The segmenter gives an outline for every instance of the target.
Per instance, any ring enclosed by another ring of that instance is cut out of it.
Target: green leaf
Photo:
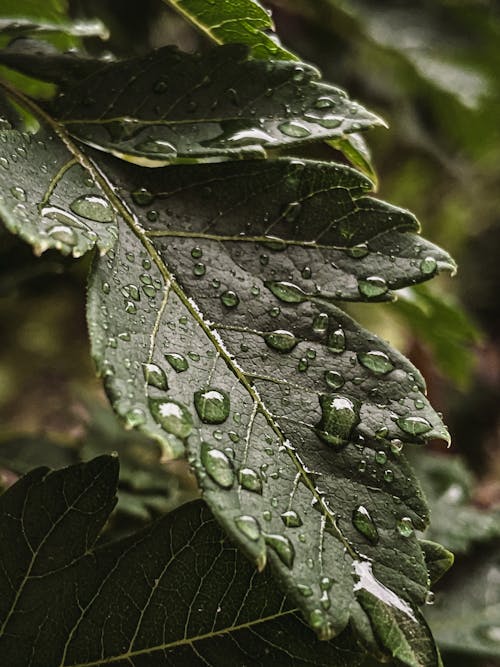
[[[33,471],[0,497],[0,528],[4,539],[0,552],[0,650],[3,662],[11,667],[45,667],[49,665],[93,667],[100,665],[202,665],[243,664],[246,660],[264,667],[278,664],[315,665],[353,667],[361,663],[362,656],[349,649],[353,640],[319,643],[277,589],[269,575],[258,575],[236,549],[228,544],[207,508],[199,501],[186,506],[128,538],[95,549],[94,543],[114,503],[118,470],[117,458],[101,457],[90,462],[54,472],[41,469]]]
[[[196,161],[266,155],[266,151],[344,135],[384,123],[380,119],[347,98],[343,91],[320,81],[318,72],[310,66],[288,62],[264,62],[249,59],[246,48],[238,44],[211,49],[205,56],[182,53],[168,46],[142,57],[116,62],[79,60],[87,76],[68,82],[68,66],[74,66],[75,58],[71,56],[36,57],[7,50],[0,57],[0,61],[19,68],[33,75],[54,77],[59,71],[62,95],[54,101],[54,113],[78,140],[143,166],[159,166],[178,161]]]
[[[96,255],[89,283],[88,315],[93,354],[115,410],[131,426],[139,427],[162,443],[166,455],[182,455],[187,448],[207,502],[226,532],[261,569],[269,559],[278,583],[322,638],[328,639],[351,624],[366,645],[377,646],[371,623],[382,605],[399,624],[397,638],[419,636],[418,655],[404,653],[407,664],[438,665],[431,639],[413,609],[424,601],[428,584],[424,556],[412,528],[424,529],[428,512],[409,466],[400,454],[402,442],[423,443],[427,437],[450,438],[425,398],[423,379],[404,357],[361,328],[332,303],[336,299],[380,300],[393,288],[427,279],[439,270],[454,268],[451,258],[427,241],[416,242],[417,221],[408,213],[365,195],[370,182],[355,171],[338,165],[291,160],[253,161],[147,170],[72,143],[61,125],[41,112],[40,121],[53,125],[65,146],[100,186],[95,197],[107,196],[119,222],[117,243],[106,255]],[[13,220],[19,215],[15,198],[5,186],[4,204]],[[390,654],[397,650],[386,623],[378,629]],[[35,215],[37,198],[28,193],[26,210]],[[65,172],[53,181],[63,188]],[[363,591],[379,599],[376,605]]]
[[[454,555],[438,543],[427,540],[421,540],[420,545],[423,551],[426,565],[429,575],[431,584],[433,584],[440,580],[443,575],[448,571],[453,564],[454,560]]]
[[[467,558],[456,566],[444,587],[437,591],[435,604],[427,609],[426,616],[440,646],[443,651],[451,651],[500,659],[500,561],[498,555],[498,541],[488,551],[485,547],[472,558]]]
[[[411,459],[418,473],[419,478],[431,506],[432,522],[426,532],[426,537],[444,544],[446,548],[458,554],[470,551],[476,544],[487,542],[500,537],[500,508],[485,510],[474,506],[472,502],[473,480],[463,461],[459,457],[441,456],[421,453]]]
[[[331,146],[345,155],[354,167],[358,169],[370,179],[376,191],[378,184],[378,178],[372,161],[371,152],[363,136],[357,133],[353,133],[337,139],[333,139],[328,142]]]
[[[164,0],[171,6],[179,12],[212,40],[219,44],[236,43],[244,44],[250,47],[252,56],[256,58],[279,60],[298,60],[295,55],[282,47],[277,36],[274,32],[274,25],[270,11],[265,9],[257,0],[235,0],[213,3],[202,0]]]

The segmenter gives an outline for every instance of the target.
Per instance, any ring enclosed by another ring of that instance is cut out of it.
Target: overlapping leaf
[[[204,55],[188,54],[166,47],[144,57],[116,62],[83,60],[80,65],[86,76],[68,82],[67,64],[74,68],[76,59],[70,56],[39,59],[33,56],[6,51],[0,60],[34,75],[48,77],[61,83],[62,94],[54,102],[54,113],[67,127],[71,134],[91,145],[141,165],[158,166],[181,160],[220,159],[265,155],[265,151],[321,139],[337,138],[383,123],[380,119],[346,97],[344,91],[319,81],[318,71],[310,66],[291,62],[266,62],[249,59],[247,49],[238,44],[213,49]]]
[[[400,453],[402,442],[423,442],[425,437],[449,437],[425,397],[422,377],[400,354],[362,329],[334,305],[334,299],[380,300],[388,297],[392,289],[429,278],[439,270],[454,267],[446,253],[414,235],[419,226],[410,214],[367,196],[368,180],[344,166],[285,160],[170,167],[166,170],[148,170],[72,144],[59,124],[46,117],[65,141],[46,138],[56,153],[69,149],[67,161],[55,159],[53,179],[26,194],[20,207],[11,171],[3,170],[3,213],[11,229],[19,230],[37,246],[50,247],[38,204],[65,210],[80,220],[94,219],[92,230],[119,229],[113,249],[95,259],[89,287],[89,320],[93,353],[115,409],[126,421],[159,439],[168,454],[181,455],[187,447],[206,499],[223,528],[261,568],[268,558],[282,587],[322,638],[329,638],[351,624],[375,653],[382,649],[412,665],[440,664],[430,637],[415,608],[425,599],[428,582],[424,558],[412,527],[424,528],[428,513],[410,469]],[[7,133],[8,156],[20,141],[26,154],[16,168],[39,164],[41,145],[13,131]],[[72,173],[75,156],[91,178]],[[98,221],[102,211],[112,208],[114,221]],[[73,223],[69,216],[63,224],[72,237]],[[68,253],[73,248],[70,240],[59,243]]]
[[[314,661],[314,665],[356,667],[363,657],[349,649],[349,641],[320,643],[295,613],[268,575],[259,575],[235,548],[229,545],[207,508],[199,501],[186,506],[131,537],[96,549],[94,543],[115,502],[118,467],[116,458],[102,457],[54,473],[44,469],[33,470],[0,498],[0,526],[4,539],[0,553],[0,656],[8,667],[45,667],[49,665],[93,667],[100,665],[164,665],[189,666],[229,664],[290,665],[304,667]]]

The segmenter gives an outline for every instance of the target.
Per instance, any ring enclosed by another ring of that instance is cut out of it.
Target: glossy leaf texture
[[[400,354],[357,325],[334,304],[337,299],[374,301],[390,297],[390,290],[430,278],[441,269],[454,268],[448,254],[415,235],[419,224],[407,212],[367,196],[368,180],[345,166],[288,159],[180,166],[149,170],[72,143],[61,124],[39,111],[40,122],[53,126],[53,151],[68,150],[67,163],[56,161],[51,185],[27,194],[22,206],[11,191],[13,174],[17,178],[37,160],[38,143],[14,132],[5,140],[11,157],[11,141],[22,138],[33,152],[16,161],[16,172],[4,169],[4,207],[13,230],[20,217],[33,220],[34,246],[46,239],[38,197],[48,206],[60,205],[75,158],[88,174],[77,181],[84,190],[74,191],[71,178],[67,208],[78,219],[94,219],[96,233],[112,224],[119,235],[113,248],[95,258],[89,285],[88,314],[93,354],[116,412],[128,423],[155,437],[170,457],[188,451],[206,500],[226,532],[261,569],[269,559],[279,584],[323,640],[351,626],[372,652],[393,655],[410,665],[438,665],[439,659],[429,633],[416,608],[425,600],[428,584],[424,557],[413,528],[424,529],[428,513],[414,476],[401,453],[402,443],[423,443],[428,436],[449,439],[440,419],[427,402],[422,377]],[[112,223],[98,220],[106,202],[115,214]]]
[[[118,471],[118,459],[105,456],[52,473],[45,468],[35,469],[0,497],[0,526],[4,538],[0,552],[0,652],[3,662],[11,667],[59,665],[69,667],[172,665],[191,667],[211,665],[252,663],[262,665],[288,664],[298,667],[309,665],[355,667],[361,663],[362,655],[349,649],[353,640],[320,643],[287,602],[268,574],[257,574],[237,549],[228,544],[213,517],[201,501],[191,503],[128,538],[95,548],[96,540],[114,504]]]
[[[348,98],[343,91],[319,80],[319,73],[312,66],[282,61],[261,61],[249,59],[247,49],[239,44],[210,49],[205,55],[183,53],[171,47],[165,47],[142,57],[115,62],[84,59],[78,65],[86,74],[77,80],[68,74],[68,67],[75,67],[75,57],[54,55],[51,59],[6,50],[0,57],[0,61],[19,68],[32,75],[59,81],[61,93],[54,101],[53,114],[63,122],[72,135],[90,145],[143,166],[161,166],[177,161],[215,160],[266,155],[266,151],[292,147],[307,142],[340,137],[384,123],[379,118]]]
[[[165,0],[165,2],[175,9],[215,42],[220,44],[239,43],[247,45],[250,49],[252,56],[256,58],[279,60],[293,60],[298,59],[295,55],[282,47],[277,36],[274,32],[274,25],[270,10],[266,10],[257,0],[223,0],[222,2],[212,3],[201,0]]]

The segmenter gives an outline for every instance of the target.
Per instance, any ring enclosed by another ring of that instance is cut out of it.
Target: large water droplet
[[[327,313],[322,312],[317,314],[314,318],[312,326],[314,331],[317,333],[323,333],[327,330],[329,318]]]
[[[256,519],[252,516],[247,515],[243,515],[238,517],[234,519],[235,524],[242,534],[249,539],[256,542],[259,538],[261,533],[259,525]]]
[[[233,290],[227,290],[220,295],[221,302],[228,308],[233,308],[238,305],[240,300],[238,296]]]
[[[359,421],[359,410],[354,401],[347,397],[337,394],[324,394],[319,397],[320,404],[322,411],[322,418],[316,430],[319,437],[325,442],[334,446],[341,446],[347,443],[352,431]]]
[[[170,365],[177,373],[185,371],[188,369],[188,362],[186,358],[182,355],[177,353],[168,353],[164,355],[166,359]]]
[[[374,298],[383,295],[388,291],[388,287],[386,281],[381,277],[375,276],[371,276],[364,279],[358,280],[358,289],[360,294],[368,298]]]
[[[410,435],[422,435],[426,433],[432,429],[431,425],[425,418],[417,416],[410,416],[408,417],[401,417],[396,420],[396,422],[401,429],[406,433]]]
[[[262,481],[260,477],[257,472],[250,468],[246,467],[245,468],[241,468],[238,475],[239,481],[243,488],[250,491],[261,494],[262,492]]]
[[[150,411],[154,419],[165,431],[174,435],[180,438],[185,438],[191,433],[193,426],[192,416],[186,406],[179,402],[169,399],[163,399],[149,398],[148,401]]]
[[[412,521],[410,517],[402,517],[397,524],[397,529],[400,534],[404,537],[410,537],[413,533],[413,525]]]
[[[112,223],[115,219],[115,214],[109,202],[104,197],[96,195],[82,195],[76,199],[69,205],[72,212],[85,218],[96,222],[105,223]]]
[[[165,372],[157,365],[153,363],[144,364],[143,369],[144,377],[148,385],[155,387],[161,390],[168,390],[168,385],[167,378]]]
[[[69,227],[62,225],[55,225],[48,230],[48,235],[53,239],[67,246],[74,246],[77,241],[77,237],[75,231]]]
[[[296,511],[292,510],[289,510],[284,512],[280,515],[282,520],[286,527],[299,527],[303,524],[302,520]]]
[[[356,529],[369,540],[372,544],[376,544],[379,540],[379,535],[375,524],[368,510],[362,504],[353,510],[352,520],[353,524]]]
[[[423,259],[420,263],[419,267],[421,271],[424,275],[431,275],[436,271],[437,267],[437,262],[434,257],[430,256]]]
[[[289,538],[278,534],[265,534],[265,542],[274,550],[280,559],[288,568],[292,567],[295,554],[294,548]]]
[[[194,393],[194,402],[196,410],[200,418],[204,423],[211,424],[219,424],[224,422],[228,418],[230,410],[230,400],[228,394],[223,390],[215,388],[208,388],[204,390],[199,390]]]
[[[230,460],[225,453],[211,446],[207,442],[202,442],[200,456],[201,462],[209,476],[220,486],[224,488],[230,488],[234,480],[234,471]]]
[[[287,136],[294,138],[304,138],[310,135],[311,131],[304,125],[296,121],[287,121],[280,124],[278,128],[281,132]]]
[[[346,347],[346,339],[344,331],[340,326],[337,329],[331,332],[328,337],[327,344],[328,349],[335,354],[339,354],[345,351]]]
[[[265,335],[265,340],[268,346],[276,351],[284,353],[289,352],[296,346],[298,342],[293,333],[285,330],[277,330]]]
[[[357,356],[360,363],[366,368],[376,374],[385,374],[394,369],[394,366],[387,354],[378,350],[374,350],[372,351],[359,353]]]
[[[281,281],[266,281],[264,284],[277,298],[286,303],[299,303],[305,301],[307,297],[303,290],[291,282]]]

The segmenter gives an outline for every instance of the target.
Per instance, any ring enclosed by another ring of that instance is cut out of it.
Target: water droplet
[[[106,281],[102,283],[102,290],[104,294],[109,294],[111,289],[110,284]]]
[[[200,247],[196,246],[197,247],[193,247],[191,251],[191,255],[194,259],[198,259],[202,257],[203,253],[202,249]]]
[[[243,515],[235,518],[235,524],[242,534],[249,539],[256,542],[259,538],[261,533],[259,525],[257,521],[254,517],[247,515]]]
[[[387,455],[385,451],[383,450],[378,450],[375,455],[375,459],[376,463],[380,465],[384,465],[387,461]]]
[[[77,241],[77,237],[75,231],[69,227],[62,225],[55,225],[48,230],[48,233],[51,238],[67,246],[74,246]]]
[[[134,428],[141,425],[146,422],[146,417],[144,411],[140,408],[133,408],[128,411],[125,415],[126,424],[130,428]]]
[[[219,424],[224,422],[228,418],[230,410],[230,400],[228,395],[224,390],[213,388],[209,388],[204,390],[199,390],[194,393],[194,402],[196,410],[200,418],[204,423],[211,424]]]
[[[272,512],[269,510],[264,510],[262,513],[262,515],[265,521],[271,521],[272,517]]]
[[[394,479],[394,474],[392,470],[390,469],[386,469],[384,472],[384,481],[391,484]]]
[[[316,430],[316,432],[321,439],[328,444],[338,447],[347,443],[352,431],[359,421],[359,409],[351,399],[339,394],[323,394],[319,398],[322,414],[322,418]]]
[[[153,363],[146,363],[143,367],[144,378],[148,385],[155,387],[161,390],[168,390],[168,385],[167,378],[165,372],[157,365]]]
[[[339,354],[345,351],[346,347],[346,339],[344,331],[341,327],[339,327],[330,333],[328,337],[327,344],[328,349],[335,354]]]
[[[317,333],[323,333],[327,330],[328,324],[329,319],[327,313],[318,313],[314,318],[312,326],[314,331]]]
[[[302,206],[299,202],[290,202],[286,207],[283,213],[283,217],[286,221],[291,223],[295,222],[298,218],[300,214]]]
[[[286,303],[299,303],[304,301],[307,299],[307,295],[297,286],[292,283],[284,281],[266,281],[264,284],[277,298]]]
[[[414,401],[414,405],[417,410],[422,410],[425,406],[425,404],[423,400],[421,399],[417,399]],[[417,389],[418,391],[418,388]]]
[[[419,267],[421,271],[424,275],[428,275],[432,274],[436,271],[437,267],[437,262],[434,257],[430,256],[423,259],[420,263]]]
[[[169,142],[159,139],[149,139],[134,146],[134,149],[139,152],[147,154],[153,154],[156,156],[171,159],[177,157],[177,150],[175,146]]]
[[[245,467],[240,469],[238,476],[240,484],[247,490],[257,493],[262,494],[262,481],[260,477],[257,472],[250,468]]]
[[[134,302],[132,301],[128,301],[126,304],[125,308],[125,312],[129,314],[136,314],[137,310],[137,308]]]
[[[170,354],[165,354],[165,358],[173,369],[178,373],[188,370],[188,362],[184,356],[180,354],[176,353],[168,353]]]
[[[372,544],[376,544],[379,540],[379,535],[375,524],[368,510],[362,504],[353,510],[352,520],[353,524],[356,529],[369,540]]]
[[[278,307],[274,307],[269,311],[269,315],[274,318],[279,316],[281,312],[281,309]]]
[[[428,605],[433,605],[435,601],[435,596],[434,592],[430,591],[427,591],[426,593],[425,600],[425,604]],[[499,638],[500,640],[500,635]]]
[[[154,199],[154,195],[150,191],[145,188],[141,188],[131,193],[131,196],[134,203],[140,206],[146,206],[151,204]]]
[[[305,265],[301,271],[301,273],[302,277],[307,280],[311,278],[312,274],[312,270],[311,267]]]
[[[298,527],[302,525],[302,520],[298,514],[293,510],[289,510],[281,513],[281,518],[286,527]]]
[[[358,280],[358,289],[360,294],[368,298],[374,298],[380,296],[384,294],[388,291],[388,287],[386,281],[381,277],[375,276],[371,276],[364,279]]]
[[[16,186],[9,189],[14,198],[18,200],[19,201],[26,201],[26,193],[25,191],[22,187]]]
[[[367,244],[363,243],[354,246],[346,250],[346,252],[349,256],[353,258],[360,259],[364,257],[369,253],[369,249]]]
[[[309,616],[309,622],[312,628],[317,630],[325,627],[326,623],[326,619],[323,611],[319,609],[314,609]]]
[[[413,533],[413,525],[412,521],[410,517],[402,517],[397,524],[397,529],[400,534],[404,537],[410,537]]]
[[[268,255],[262,254],[259,259],[260,263],[262,266],[266,266],[269,262],[269,257]]]
[[[330,108],[334,106],[335,106],[335,101],[331,98],[326,96],[322,96],[317,98],[314,104],[314,106],[318,109]]]
[[[200,360],[200,356],[198,353],[190,351],[190,352],[187,353],[187,355],[191,360],[196,362]]]
[[[393,370],[394,366],[387,354],[378,350],[372,350],[374,351],[364,352],[358,354],[358,359],[362,366],[376,374],[386,374]]]
[[[294,548],[289,538],[278,534],[265,534],[265,542],[274,550],[280,559],[288,568],[292,567],[295,554]]]
[[[390,442],[390,446],[391,452],[395,455],[397,455],[401,453],[403,446],[403,442],[399,439],[394,438]]]
[[[277,330],[265,335],[265,341],[270,348],[283,353],[289,352],[296,346],[298,342],[293,333],[285,330]]]
[[[193,267],[193,274],[197,277],[201,277],[205,275],[206,269],[205,265],[202,263],[196,263]]]
[[[220,486],[224,488],[230,488],[234,480],[234,471],[230,460],[225,453],[211,446],[207,442],[202,442],[201,447],[200,458],[201,462],[209,476]]]
[[[303,372],[307,371],[309,365],[309,361],[306,357],[302,357],[299,361],[297,367],[299,372]]]
[[[179,402],[169,399],[163,399],[149,398],[148,401],[150,411],[154,419],[165,431],[174,435],[180,438],[185,438],[191,433],[193,426],[193,422],[191,414],[185,405]]]
[[[92,221],[103,223],[110,223],[115,221],[115,214],[109,202],[104,197],[96,195],[82,195],[73,201],[70,205],[70,209],[74,213]]]
[[[287,121],[280,124],[278,128],[281,132],[287,136],[294,138],[305,138],[311,134],[310,130],[304,125],[296,121]]]
[[[416,416],[411,416],[409,417],[401,417],[396,420],[396,422],[401,429],[406,433],[410,435],[422,435],[426,433],[432,429],[431,425],[425,418]]]
[[[304,597],[310,597],[313,595],[313,591],[311,587],[308,585],[303,584],[299,584],[298,583],[297,588],[300,594]]]
[[[324,374],[325,381],[328,386],[333,389],[338,389],[342,387],[345,381],[342,375],[338,371],[327,370]]]
[[[363,459],[359,461],[358,468],[357,468],[360,473],[364,473],[366,471],[366,467],[367,465],[366,460]]]
[[[228,308],[233,308],[238,305],[240,301],[238,296],[235,292],[230,290],[227,290],[220,295],[220,299],[224,306]]]

